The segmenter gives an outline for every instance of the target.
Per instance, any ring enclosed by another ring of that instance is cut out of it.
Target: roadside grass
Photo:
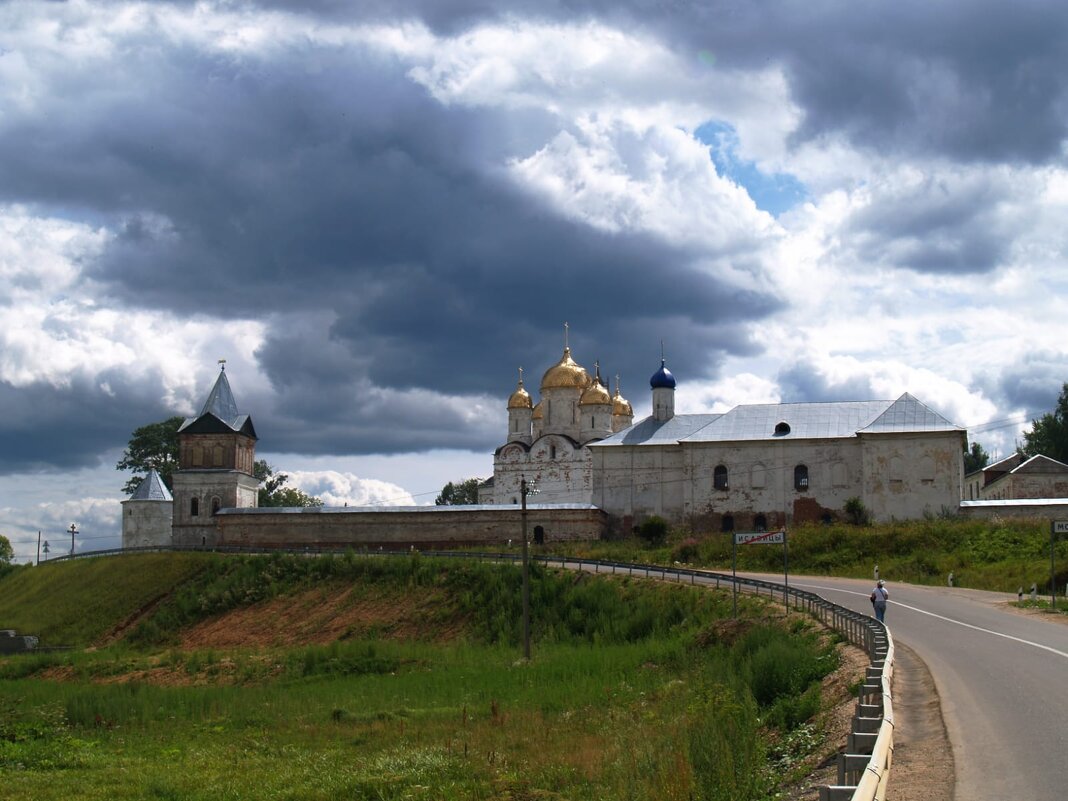
[[[0,628],[13,628],[20,632],[39,636],[43,645],[86,646],[193,576],[213,560],[210,555],[188,553],[170,554],[156,553],[68,561],[17,568],[0,578]]]
[[[1018,608],[1025,609],[1034,609],[1046,614],[1064,615],[1068,615],[1068,598],[1060,597],[1057,602],[1056,609],[1052,607],[1049,598],[1039,598],[1032,600],[1026,596],[1024,600],[1012,603]]]
[[[844,523],[800,525],[789,530],[789,568],[791,573],[866,578],[873,578],[876,564],[883,579],[921,584],[946,584],[952,571],[956,586],[1015,593],[1021,587],[1028,589],[1034,583],[1048,594],[1050,577],[1049,520],[968,520],[945,518],[934,519],[859,526]],[[676,529],[662,547],[648,548],[636,536],[616,541],[552,544],[553,553],[622,561],[670,564],[677,562],[729,572],[732,562],[731,534]],[[782,547],[750,544],[737,548],[738,570],[775,573],[783,570]],[[1068,581],[1068,538],[1055,542],[1056,582],[1062,592]]]
[[[515,567],[409,557],[385,560],[352,556],[334,559],[232,557],[208,562],[156,608],[155,641],[141,635],[103,649],[0,658],[0,771],[10,797],[42,799],[536,799],[763,799],[773,793],[784,767],[823,746],[809,723],[821,707],[819,680],[837,666],[837,651],[813,621],[781,618],[782,609],[750,595],[740,599],[740,621],[732,621],[730,594],[699,588],[536,568],[532,573],[534,659],[518,659],[519,573]],[[456,640],[365,638],[292,648],[180,649],[171,644],[185,625],[316,582],[352,581],[356,578],[431,593],[467,624]]]

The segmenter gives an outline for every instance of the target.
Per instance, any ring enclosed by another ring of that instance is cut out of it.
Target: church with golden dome
[[[520,481],[525,479],[538,489],[538,503],[561,504],[590,504],[593,491],[591,445],[633,425],[633,408],[621,394],[618,375],[613,396],[601,376],[599,364],[595,363],[593,376],[573,359],[566,337],[562,358],[543,373],[536,404],[526,388],[521,367],[517,386],[507,402],[508,428],[507,441],[494,453],[494,478],[480,489],[480,502],[498,504],[519,503]]]
[[[507,403],[508,439],[494,453],[494,477],[480,486],[479,504],[519,505],[523,478],[537,488],[539,504],[595,509],[605,513],[611,531],[626,531],[652,514],[705,531],[764,530],[800,521],[832,520],[842,516],[849,499],[859,498],[875,519],[909,519],[955,507],[960,497],[964,432],[906,392],[895,400],[800,403],[744,404],[722,413],[675,414],[676,380],[662,356],[659,368],[649,380],[651,415],[635,423],[631,404],[621,396],[618,379],[612,396],[596,363],[592,375],[574,360],[565,336],[562,358],[543,373],[536,404],[525,386],[522,373]]]

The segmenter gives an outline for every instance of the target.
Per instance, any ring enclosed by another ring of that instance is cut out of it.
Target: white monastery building
[[[846,502],[858,498],[875,520],[908,519],[957,510],[962,494],[966,432],[907,393],[894,400],[743,405],[721,414],[674,414],[677,381],[663,362],[650,380],[653,414],[634,424],[631,406],[618,392],[611,398],[597,371],[592,378],[565,348],[562,359],[543,374],[539,403],[534,405],[521,380],[508,402],[509,438],[495,453],[493,478],[481,487],[481,503],[518,504],[522,478],[534,484],[542,502],[591,504],[606,512],[612,529],[625,531],[653,514],[700,531],[773,528],[796,522],[843,518]]]

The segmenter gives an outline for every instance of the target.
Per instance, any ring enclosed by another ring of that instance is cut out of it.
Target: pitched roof
[[[640,421],[632,426],[598,442],[589,443],[589,447],[597,447],[627,445],[666,445],[675,444],[720,418],[720,414],[684,414],[674,416],[666,421],[658,420],[651,416]]]
[[[172,501],[173,499],[170,492],[155,469],[150,469],[149,472],[139,484],[129,500],[146,501]]]
[[[1040,454],[1032,457],[1023,462],[1009,472],[1013,474],[1031,473],[1030,474],[1068,473],[1068,465],[1052,458]]]
[[[861,429],[859,433],[888,433],[928,431],[963,431],[959,427],[952,424],[941,415],[932,410],[909,393],[905,393],[895,401],[876,419],[867,426]]]
[[[226,376],[225,370],[221,370],[198,416],[186,419],[179,428],[179,432],[186,431],[190,433],[211,433],[218,426],[210,424],[212,417],[221,422],[230,430],[244,433],[255,438],[255,431],[249,415],[240,413]],[[190,429],[195,424],[204,421],[197,429]]]
[[[862,433],[900,433],[920,431],[963,431],[907,393],[895,400],[740,405],[723,414],[676,415],[668,421],[658,421],[650,417],[592,446],[673,444],[680,441],[690,443],[850,438]]]

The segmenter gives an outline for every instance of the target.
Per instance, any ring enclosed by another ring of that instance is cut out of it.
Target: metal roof
[[[185,419],[178,431],[183,431],[195,422],[210,414],[235,431],[240,431],[250,423],[249,415],[240,413],[226,376],[225,370],[221,370],[198,416]]]
[[[598,442],[590,443],[588,447],[598,447],[628,445],[669,445],[674,444],[709,425],[722,416],[718,414],[688,414],[676,415],[666,421],[657,420],[650,416],[628,428]]]
[[[172,501],[173,499],[171,494],[155,469],[151,469],[145,477],[139,484],[136,490],[131,496],[129,500],[146,501]]]
[[[691,443],[851,438],[860,433],[902,433],[920,431],[962,431],[907,393],[895,400],[740,405],[723,414],[677,415],[667,421],[658,421],[650,417],[598,443],[591,443],[591,447],[615,445],[663,445],[681,442]]]
[[[736,407],[722,416],[714,423],[687,438],[686,442],[718,442],[831,438],[853,437],[859,429],[871,422],[891,405],[891,401],[858,401],[853,402],[796,403],[744,405]],[[777,428],[784,422],[788,428],[787,433],[776,433]]]
[[[963,431],[907,392],[891,404],[889,408],[870,424],[862,429],[861,433],[888,433],[927,431]]]

